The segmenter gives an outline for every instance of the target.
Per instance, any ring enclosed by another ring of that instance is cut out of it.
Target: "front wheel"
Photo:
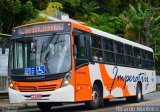
[[[86,106],[87,106],[92,109],[97,109],[100,105],[101,98],[100,100],[101,96],[100,95],[100,91],[97,86],[97,85],[94,84],[93,86],[92,95],[92,100],[91,101],[85,102]]]
[[[44,112],[46,112],[50,110],[53,104],[50,102],[38,102],[37,105],[40,110]]]

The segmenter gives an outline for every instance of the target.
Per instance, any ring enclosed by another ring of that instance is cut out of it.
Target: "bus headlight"
[[[11,78],[9,76],[8,80],[8,84],[11,89],[14,89],[14,85]]]
[[[64,87],[70,84],[71,76],[71,72],[70,72],[66,74],[63,80],[61,88],[62,87]]]

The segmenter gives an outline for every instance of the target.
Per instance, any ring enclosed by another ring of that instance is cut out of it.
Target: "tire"
[[[141,85],[139,84],[137,84],[136,93],[136,94],[137,95],[128,97],[125,99],[129,102],[139,103],[140,102],[143,100],[142,89]]]
[[[93,110],[98,108],[100,105],[101,100],[102,101],[100,94],[101,96],[100,91],[97,86],[97,85],[94,84],[93,86],[92,93],[92,100],[87,102],[85,102],[86,106],[90,108],[90,109],[94,109]]]
[[[137,100],[134,100],[138,103],[142,101],[143,97],[142,92],[142,88],[140,84],[137,85],[136,94],[136,98],[135,99]]]
[[[50,110],[52,106],[53,106],[51,102],[38,102],[37,105],[40,110],[44,112],[46,112]]]

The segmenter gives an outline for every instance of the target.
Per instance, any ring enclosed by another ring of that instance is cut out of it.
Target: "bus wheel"
[[[37,105],[40,110],[44,112],[49,111],[51,108],[52,107],[52,103],[50,102],[38,102]]]
[[[141,102],[143,98],[142,91],[142,86],[141,88],[140,84],[137,85],[136,94],[136,98],[135,98],[137,103]]]
[[[94,84],[93,86],[92,93],[92,100],[87,102],[85,102],[86,106],[87,106],[92,109],[97,109],[99,107],[101,99],[99,98],[101,98],[100,95],[100,91],[97,86],[97,85]]]
[[[129,102],[134,102],[138,103],[142,101],[143,100],[142,89],[141,85],[139,84],[137,84],[136,94],[137,95],[128,97],[125,99]]]

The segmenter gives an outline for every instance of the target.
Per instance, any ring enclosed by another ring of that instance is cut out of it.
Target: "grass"
[[[160,91],[160,84],[157,84],[156,89],[156,91]]]

